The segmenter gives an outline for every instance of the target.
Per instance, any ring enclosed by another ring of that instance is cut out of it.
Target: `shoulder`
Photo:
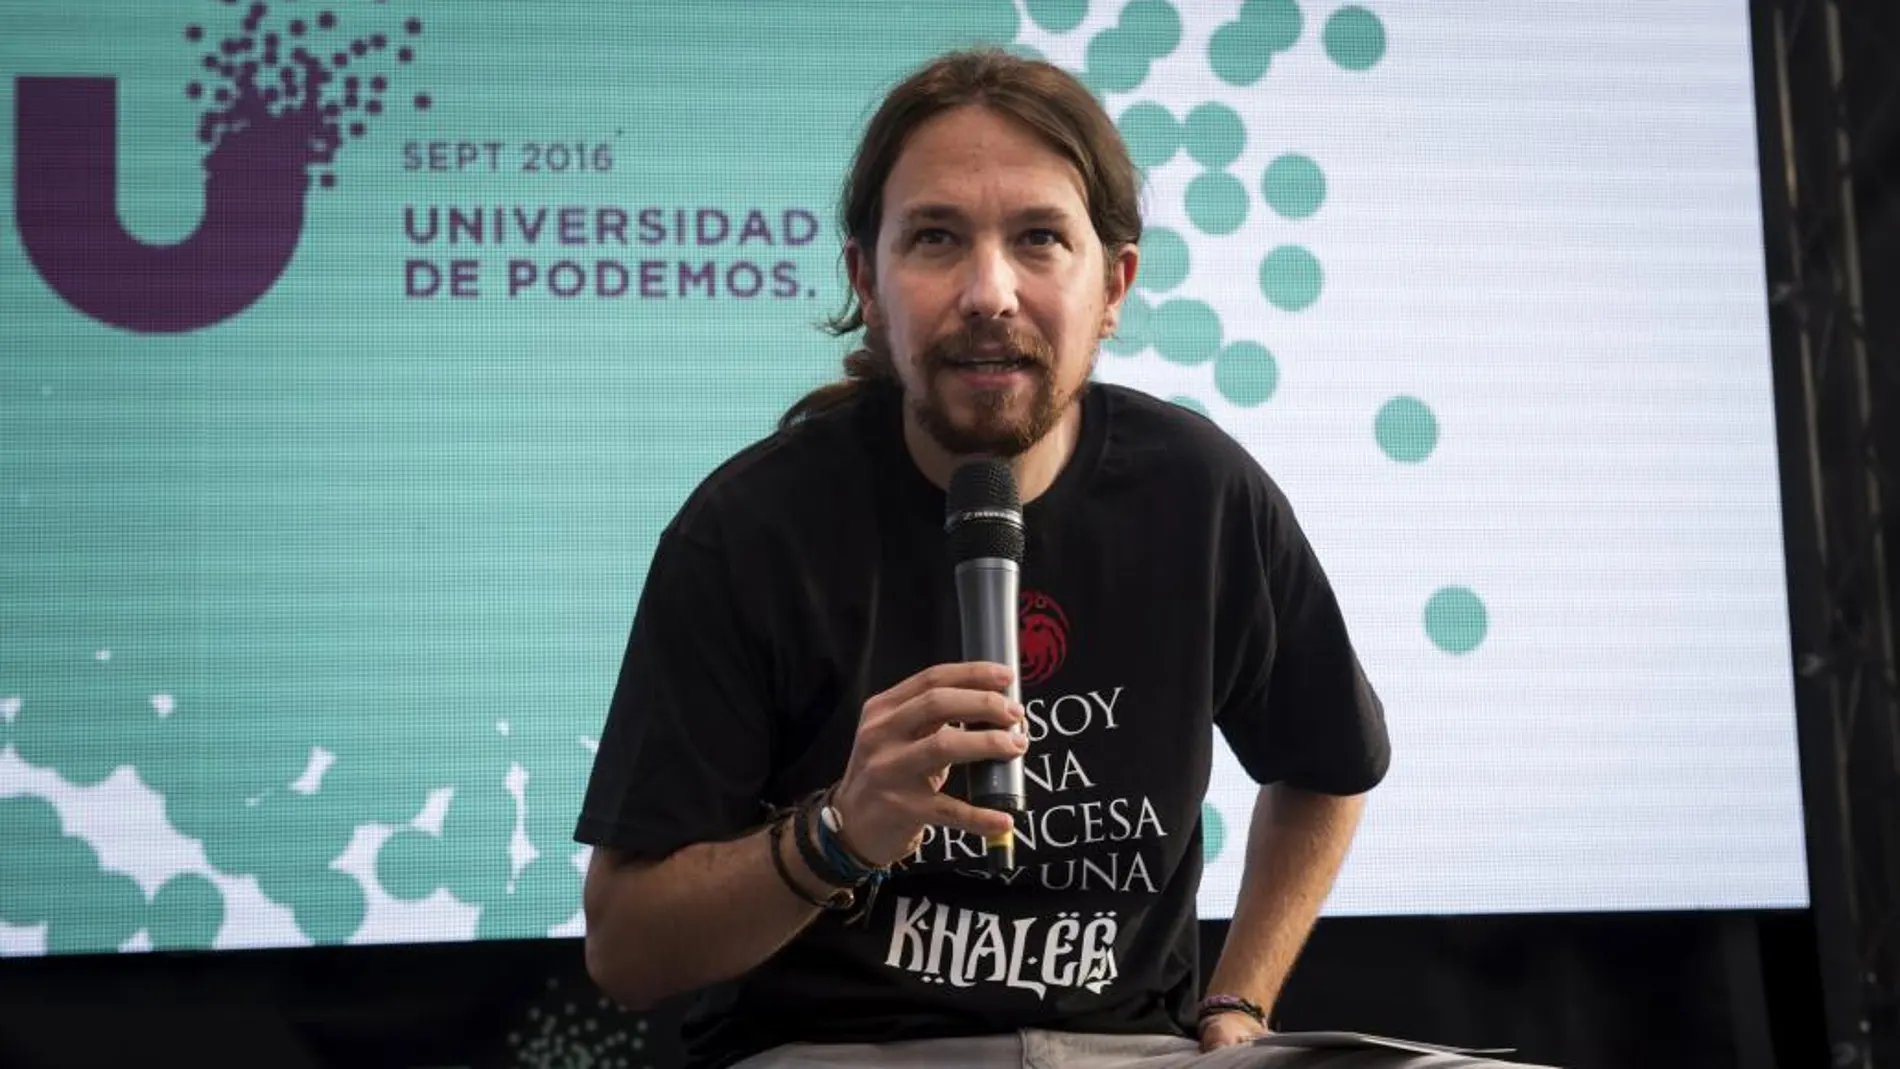
[[[1100,485],[1113,515],[1133,517],[1142,530],[1159,539],[1171,531],[1202,546],[1218,544],[1222,561],[1249,569],[1311,552],[1294,505],[1282,487],[1255,455],[1205,414],[1130,388],[1104,386],[1109,435]]]
[[[1093,388],[1102,390],[1110,429],[1105,463],[1113,473],[1173,485],[1195,493],[1254,500],[1265,506],[1265,497],[1277,497],[1277,489],[1257,458],[1209,417],[1183,406],[1128,387],[1100,383]]]
[[[1199,411],[1130,387],[1115,384],[1097,383],[1092,388],[1104,392],[1113,430],[1134,442],[1173,445],[1198,453],[1246,455],[1244,450],[1214,421]]]
[[[861,416],[862,399],[855,399],[831,410],[778,429],[735,453],[711,470],[687,496],[670,526],[674,534],[715,547],[769,532],[838,517],[852,499],[861,500],[868,467]]]

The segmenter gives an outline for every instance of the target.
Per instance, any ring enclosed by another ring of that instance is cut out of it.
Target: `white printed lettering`
[[[988,976],[981,978],[993,983],[1003,981],[1006,975],[1008,953],[1000,917],[990,913],[979,913],[977,941],[967,960],[966,984],[961,986],[966,986],[978,979],[978,963],[986,957],[992,960],[993,965]]]
[[[1126,688],[1117,687],[1105,697],[1100,691],[1062,695],[1052,699],[1034,698],[1024,703],[1028,726],[1028,735],[1031,743],[1040,742],[1052,733],[1071,738],[1084,733],[1094,725],[1099,712],[1105,730],[1119,727],[1115,719],[1115,707]]]
[[[1143,828],[1152,827],[1152,833],[1154,837],[1165,837],[1167,833],[1163,829],[1157,813],[1150,799],[1144,796],[1141,802],[1141,813],[1133,837],[1140,838],[1143,834]]]
[[[928,958],[924,970],[925,975],[940,975],[941,956],[947,942],[951,948],[950,975],[953,980],[961,975],[971,922],[971,910],[957,909],[954,927],[951,923],[949,906],[940,902],[936,907],[931,933]]]
[[[1014,931],[1010,954],[1010,971],[1006,982],[1007,986],[1032,991],[1040,1000],[1046,993],[1046,986],[1036,981],[1023,979],[1022,970],[1024,963],[1024,950],[1027,944],[1030,928],[1035,925],[1037,917],[1016,918],[1013,924]]]
[[[1119,927],[1113,913],[1105,913],[1096,915],[1082,933],[1081,984],[1097,995],[1118,976],[1113,950]]]
[[[1058,849],[1107,841],[1120,842],[1151,836],[1157,838],[1167,836],[1152,801],[1144,796],[1139,800],[1137,813],[1131,815],[1127,810],[1138,805],[1133,799],[1120,798],[1063,804],[1025,812],[1017,822],[1017,836],[1021,847],[1032,851],[1047,847]]]
[[[1072,789],[1071,779],[1080,780],[1080,787],[1089,788],[1094,787],[1094,783],[1085,774],[1073,751],[1065,751],[1062,777],[1056,791],[1066,791]]]
[[[1120,853],[1111,853],[1105,858],[1107,869],[1098,864],[1096,859],[1085,857],[1081,859],[1082,870],[1081,889],[1085,891],[1091,889],[1091,875],[1097,881],[1101,889],[1110,890],[1119,890],[1116,877],[1119,867]]]
[[[1133,889],[1138,878],[1148,894],[1153,894],[1159,892],[1149,875],[1141,852],[1135,852],[1121,889],[1125,893]]]
[[[944,854],[946,858],[952,857],[953,850],[961,854],[964,858],[977,859],[985,855],[980,843],[972,843],[967,840],[965,831],[957,828],[944,827],[942,830],[944,842]]]
[[[921,970],[925,951],[923,938],[918,926],[932,905],[928,898],[918,899],[915,909],[911,909],[911,898],[898,895],[891,939],[886,960],[888,966],[904,968],[909,971]]]
[[[1050,725],[1057,733],[1066,737],[1073,737],[1087,730],[1091,724],[1095,707],[1085,695],[1064,695],[1054,700],[1049,709]],[[1064,707],[1071,709],[1065,723]],[[1074,711],[1079,705],[1079,712]]]
[[[1058,793],[1075,787],[1092,788],[1094,784],[1084,771],[1073,751],[1064,751],[1059,779],[1055,773],[1053,754],[1046,752],[1031,755],[1024,761],[1024,775],[1029,782],[1049,793]],[[1038,775],[1038,761],[1041,769]]]
[[[1041,882],[1045,889],[1054,890],[1068,890],[1073,884],[1076,867],[1075,858],[1068,858],[1058,862],[1046,862],[1039,866]],[[1064,874],[1059,884],[1051,873],[1059,869]]]
[[[1073,814],[1075,807],[1071,805],[1063,805],[1048,808],[1031,815],[1038,819],[1041,825],[1041,835],[1035,838],[1037,842],[1059,849],[1075,846],[1078,839],[1072,836],[1066,839],[1057,839],[1050,830],[1051,818],[1058,814]],[[1031,824],[1037,823],[1036,819],[1032,819]]]
[[[1079,913],[1062,911],[1051,918],[1032,916],[1007,920],[995,914],[899,896],[886,965],[935,982],[947,982],[960,988],[993,983],[1045,998],[1050,990],[1080,987],[1099,993],[1118,977],[1114,945],[1118,930],[1114,912],[1099,912],[1084,926]]]
[[[1041,964],[1041,980],[1051,986],[1064,987],[1073,986],[1076,978],[1077,962],[1062,962],[1062,957],[1075,948],[1075,941],[1082,929],[1074,914],[1061,914],[1045,935]]]

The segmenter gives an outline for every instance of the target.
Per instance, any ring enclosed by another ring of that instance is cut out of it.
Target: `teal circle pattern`
[[[1424,626],[1429,639],[1443,651],[1455,654],[1469,653],[1481,644],[1488,632],[1488,614],[1483,601],[1472,591],[1465,587],[1449,586],[1435,592],[1424,607]]]
[[[529,864],[520,872],[512,892],[483,910],[477,933],[478,938],[506,937],[505,933],[527,930],[545,931],[571,917],[581,898],[581,874],[562,856],[545,856]]]
[[[1100,31],[1086,47],[1084,80],[1096,93],[1132,91],[1147,77],[1150,59],[1141,40],[1118,29]]]
[[[1218,27],[1210,38],[1208,50],[1209,66],[1219,78],[1234,86],[1250,86],[1266,74],[1274,54],[1288,50],[1296,43],[1303,29],[1303,19],[1296,0],[1245,0],[1236,20]]]
[[[1156,227],[1145,230],[1140,243],[1140,257],[1136,283],[1141,288],[1157,292],[1169,290],[1185,281],[1189,271],[1190,253],[1186,241],[1176,232],[1168,228]]]
[[[1211,415],[1203,404],[1198,400],[1188,395],[1176,395],[1170,398],[1171,403],[1211,419]]]
[[[1074,29],[1087,16],[1088,0],[1027,0],[1026,6],[1029,17],[1041,28],[1051,33],[1063,33]]]
[[[1263,197],[1276,213],[1288,219],[1304,219],[1314,214],[1323,202],[1325,194],[1325,174],[1314,161],[1303,155],[1289,153],[1279,156],[1268,167],[1263,178]]]
[[[505,895],[512,864],[505,852],[486,847],[488,843],[507,842],[515,820],[514,801],[502,786],[503,774],[498,770],[478,788],[458,791],[443,821],[439,872],[444,886],[464,903],[488,905]]]
[[[150,905],[146,932],[155,950],[210,949],[224,921],[225,905],[221,892],[213,883],[198,874],[185,873],[174,877],[159,888]]]
[[[386,894],[400,901],[418,901],[431,895],[443,882],[440,872],[443,845],[437,837],[418,830],[402,830],[391,836],[378,850],[375,860],[376,879]]]
[[[1272,52],[1261,46],[1256,36],[1242,22],[1230,22],[1218,28],[1210,38],[1208,49],[1208,61],[1211,70],[1226,83],[1240,87],[1251,86],[1265,75],[1271,62]]]
[[[1384,54],[1387,44],[1384,26],[1375,14],[1357,5],[1340,8],[1329,18],[1321,34],[1325,50],[1334,63],[1347,70],[1364,71],[1377,64]]]
[[[0,879],[0,922],[28,926],[44,923],[44,944],[47,954],[59,954],[116,949],[148,924],[149,914],[144,891],[126,874],[101,870],[95,851],[83,839],[65,835],[58,811],[41,797],[23,794],[0,800],[0,859],[34,877],[29,879]]]
[[[1198,300],[1174,299],[1165,302],[1155,309],[1150,324],[1154,348],[1164,359],[1186,366],[1201,364],[1213,358],[1220,347],[1222,328],[1219,317],[1210,306]]]
[[[1189,155],[1205,167],[1217,169],[1226,167],[1238,159],[1245,146],[1246,134],[1244,123],[1232,108],[1217,102],[1208,102],[1198,106],[1188,113],[1183,123],[1183,141]]]
[[[1287,51],[1297,42],[1303,27],[1301,10],[1295,0],[1245,0],[1238,14],[1238,21],[1257,35],[1260,44],[1271,52]]]
[[[1117,30],[1139,44],[1148,59],[1163,58],[1179,46],[1182,28],[1179,14],[1172,5],[1162,0],[1134,0],[1124,7],[1119,16]]]
[[[65,838],[59,813],[50,803],[35,795],[19,794],[0,799],[0,847],[5,847],[7,856],[17,858],[28,848],[57,842]],[[14,885],[10,881],[0,885],[0,891],[13,891]],[[11,915],[0,913],[0,918],[19,924]]]
[[[97,871],[81,884],[62,884],[66,902],[54,916],[46,931],[47,954],[81,953],[101,945],[115,947],[122,945],[148,924],[148,907],[143,890],[132,878],[123,874]]]
[[[1203,846],[1203,862],[1211,862],[1222,852],[1227,835],[1224,820],[1217,809],[1209,803],[1204,802],[1201,808]]]
[[[1229,402],[1240,407],[1254,407],[1270,399],[1278,385],[1278,370],[1276,361],[1268,350],[1254,342],[1236,341],[1220,351],[1215,360],[1215,384],[1222,396]]]
[[[1226,235],[1239,228],[1246,219],[1249,198],[1244,184],[1232,175],[1219,171],[1208,171],[1198,176],[1189,183],[1185,197],[1187,215],[1196,228],[1209,235]]]
[[[367,900],[363,890],[354,877],[337,870],[325,868],[300,874],[286,887],[286,892],[273,897],[291,906],[299,929],[319,944],[341,944],[360,928],[367,912]]]
[[[11,879],[0,882],[0,920],[10,924],[27,925],[54,920],[73,902],[76,889],[96,886],[100,873],[94,853],[82,840],[60,836],[57,832],[49,836],[36,834],[20,848],[25,837],[8,834],[0,840],[0,846],[6,846],[9,866],[30,864],[32,873],[41,874],[34,880]],[[0,806],[0,820],[19,812],[20,805]]]
[[[1182,127],[1165,107],[1151,102],[1142,102],[1130,106],[1122,112],[1117,124],[1134,164],[1143,169],[1152,169],[1168,162],[1182,145]]]
[[[1403,463],[1418,463],[1430,456],[1438,443],[1439,427],[1435,416],[1426,404],[1414,397],[1401,396],[1393,398],[1381,407],[1375,418],[1375,437],[1380,447],[1391,459]]]
[[[1117,356],[1134,356],[1147,347],[1152,325],[1153,309],[1139,293],[1131,292],[1124,297],[1117,330],[1102,342],[1102,348]]]
[[[1282,310],[1297,312],[1311,306],[1318,298],[1323,282],[1323,272],[1317,259],[1307,250],[1298,246],[1281,246],[1271,251],[1263,260],[1260,272],[1260,282],[1263,293],[1270,302]]]

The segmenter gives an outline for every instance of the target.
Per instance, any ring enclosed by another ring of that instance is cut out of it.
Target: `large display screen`
[[[20,955],[577,935],[583,853],[570,836],[655,537],[697,481],[837,368],[844,345],[815,327],[844,300],[834,201],[858,133],[882,92],[927,56],[970,43],[1005,44],[1075,70],[1101,97],[1146,175],[1146,233],[1137,295],[1095,374],[1205,412],[1256,455],[1286,490],[1332,577],[1393,733],[1395,757],[1327,909],[1336,915],[1788,907],[1806,900],[1764,275],[1751,42],[1744,0],[1545,2],[1206,0],[737,3],[389,0],[0,0],[0,952]],[[1204,917],[1231,912],[1255,789],[1222,746],[1204,813]]]

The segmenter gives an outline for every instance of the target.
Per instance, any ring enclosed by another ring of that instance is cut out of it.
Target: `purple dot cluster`
[[[385,114],[391,82],[387,74],[369,70],[393,49],[397,64],[411,64],[417,56],[412,42],[423,33],[422,20],[411,16],[402,23],[401,36],[412,40],[399,46],[390,34],[379,32],[351,37],[341,31],[338,13],[325,8],[314,15],[293,16],[273,26],[271,6],[259,0],[248,4],[238,32],[215,40],[206,25],[191,24],[184,31],[185,40],[204,49],[201,65],[207,76],[185,86],[187,97],[210,104],[201,116],[197,139],[215,151],[232,142],[248,140],[286,150],[300,166],[329,166],[345,140],[366,136],[369,118]],[[318,171],[318,183],[327,189],[337,183],[333,170]],[[411,100],[416,110],[427,110],[433,100],[420,92]],[[237,6],[240,0],[221,0],[227,6]]]

